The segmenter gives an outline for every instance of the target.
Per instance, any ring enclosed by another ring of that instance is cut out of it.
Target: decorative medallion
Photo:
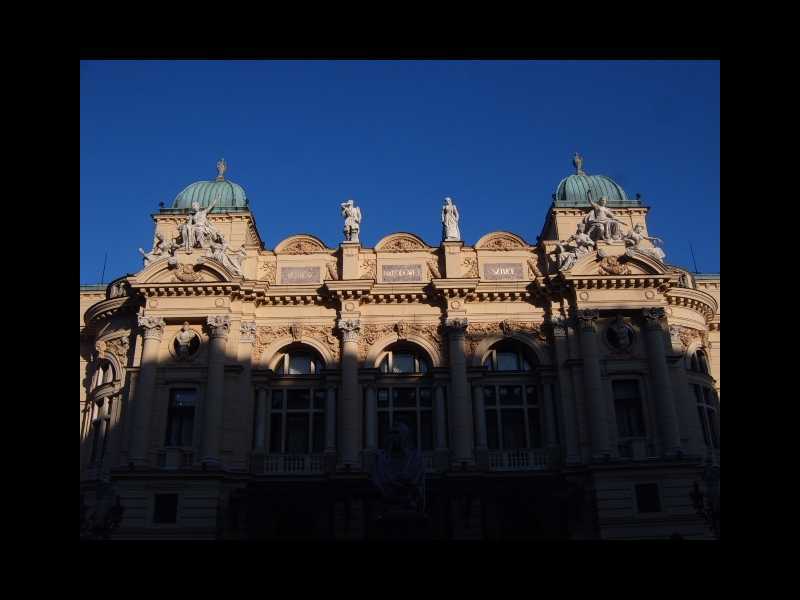
[[[422,243],[410,238],[399,238],[391,240],[379,248],[381,251],[404,252],[411,252],[421,250],[425,250],[426,248]]]
[[[646,298],[649,300],[653,299],[655,296],[656,295],[654,291],[649,289],[644,292],[645,299]]]
[[[630,267],[621,262],[620,257],[612,256],[607,256],[599,262],[598,266],[601,272],[610,275],[630,275],[631,273]]]
[[[150,308],[157,308],[159,304],[159,302],[157,298],[151,298],[148,303]]]
[[[455,299],[451,301],[450,306],[453,309],[457,310],[461,308],[462,304],[460,300]]]
[[[195,282],[201,280],[201,273],[197,271],[194,264],[178,264],[176,267],[176,271],[173,275],[173,281],[188,282]]]
[[[585,291],[581,291],[578,295],[579,299],[583,301],[588,301],[590,296],[589,297],[589,293]]]
[[[225,305],[225,300],[222,298],[219,298],[215,299],[215,306],[218,307],[224,307]]]
[[[356,307],[356,305],[352,302],[346,302],[344,307],[346,311],[354,311]]]

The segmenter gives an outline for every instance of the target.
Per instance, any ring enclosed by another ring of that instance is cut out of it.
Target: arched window
[[[706,446],[716,449],[719,449],[718,412],[718,401],[715,390],[708,387],[695,384],[693,386],[697,404],[698,414],[703,432],[704,439]]]
[[[433,395],[432,382],[429,374],[431,362],[428,356],[417,346],[401,342],[390,346],[379,363],[381,375],[377,382],[378,446],[384,448],[389,430],[401,421],[409,428],[411,444],[423,451],[432,451],[434,446],[433,407]]]
[[[489,351],[484,359],[483,364],[491,373],[484,378],[483,391],[485,409],[487,440],[489,450],[504,450],[537,449],[543,448],[543,427],[539,386],[533,367],[536,363],[535,356],[519,342],[504,340],[494,345]]]
[[[294,454],[298,455],[319,454],[323,453],[325,442],[325,394],[324,383],[321,372],[324,367],[324,362],[317,352],[310,347],[300,344],[292,344],[281,351],[274,367],[276,376],[272,382],[269,414],[268,441],[267,446],[271,454]]]

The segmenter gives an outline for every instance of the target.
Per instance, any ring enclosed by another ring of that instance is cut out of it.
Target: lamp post
[[[699,482],[695,481],[690,496],[692,503],[697,515],[703,518],[713,534],[715,538],[719,539],[720,535],[720,470],[719,466],[708,463],[704,471],[703,478],[705,494],[700,490]]]

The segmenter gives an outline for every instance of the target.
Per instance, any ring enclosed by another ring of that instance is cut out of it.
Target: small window
[[[651,483],[639,484],[635,485],[636,500],[639,513],[648,513],[661,512],[661,505],[659,493],[658,484]]]
[[[154,506],[153,523],[160,524],[177,523],[178,494],[155,494],[154,501]]]
[[[193,389],[173,389],[170,393],[170,400],[168,409],[165,445],[176,447],[192,447],[195,410],[197,391]]]
[[[612,382],[614,401],[618,432],[618,438],[645,437],[644,421],[638,383],[636,380],[617,380]]]
[[[428,360],[422,354],[411,349],[406,349],[401,348],[388,351],[380,364],[380,370],[382,373],[397,374],[424,374],[428,372],[430,367]]]
[[[521,371],[526,372],[531,370],[531,364],[526,355],[526,351],[518,344],[505,342],[501,342],[491,349],[484,360],[483,366],[492,371],[496,371],[517,372]]]
[[[281,355],[275,367],[275,371],[277,375],[317,375],[320,373],[321,363],[314,355],[308,352],[296,351],[290,351]]]

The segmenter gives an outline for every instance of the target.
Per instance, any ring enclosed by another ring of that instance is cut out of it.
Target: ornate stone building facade
[[[178,195],[173,205],[154,214],[155,238],[142,270],[102,287],[81,287],[81,395],[80,418],[82,514],[102,521],[115,500],[124,511],[113,537],[125,539],[280,539],[285,538],[372,539],[378,504],[370,475],[392,429],[403,423],[425,463],[424,510],[430,521],[428,536],[435,539],[596,538],[708,537],[710,533],[689,500],[693,484],[719,462],[719,275],[697,275],[669,264],[646,226],[647,207],[606,176],[586,174],[578,156],[575,173],[560,181],[535,245],[508,231],[489,232],[471,246],[460,239],[458,212],[450,198],[442,208],[443,240],[433,247],[411,232],[387,235],[371,249],[359,243],[360,211],[352,200],[341,204],[345,239],[334,249],[312,235],[294,235],[269,250],[264,246],[243,188],[225,178],[223,161],[216,180],[193,183]]]

